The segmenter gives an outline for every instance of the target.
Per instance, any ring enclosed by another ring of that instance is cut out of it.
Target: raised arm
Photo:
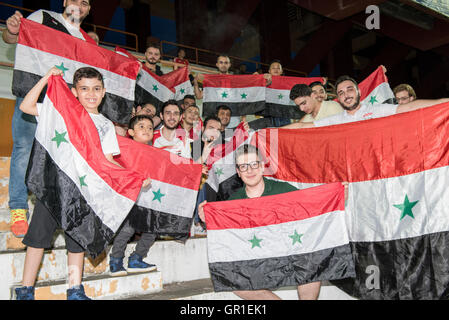
[[[203,97],[203,93],[200,89],[199,86],[198,81],[202,81],[204,79],[204,75],[199,73],[195,75],[193,83],[194,83],[194,92],[196,99],[202,99]]]
[[[38,116],[37,102],[42,91],[47,84],[50,76],[55,75],[63,75],[63,71],[59,70],[55,66],[48,71],[46,75],[39,80],[36,84],[27,94],[24,99],[19,108],[23,112],[31,115]]]
[[[19,11],[16,11],[12,16],[7,19],[6,24],[6,28],[3,32],[2,37],[5,42],[9,44],[14,44],[18,42],[18,37],[20,26],[20,19],[24,17],[23,16]]]
[[[428,100],[420,99],[404,104],[398,106],[396,113],[400,113],[417,110],[418,109],[423,108],[442,103],[449,102],[449,98],[441,98],[443,99],[438,99]]]

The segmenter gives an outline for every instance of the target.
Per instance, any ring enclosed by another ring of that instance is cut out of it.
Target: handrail
[[[120,45],[121,47],[132,50],[137,51],[138,51],[138,38],[137,34],[124,31],[99,25],[84,22],[83,25],[85,25],[93,27],[93,31],[97,33],[97,28],[104,30],[109,31],[120,33],[125,35],[134,37],[135,41],[135,47],[132,47]],[[0,2],[0,5],[12,8],[29,12],[34,12],[35,10],[30,9],[10,4],[2,2]],[[100,40],[100,44],[109,45],[117,45],[117,44],[104,41]],[[0,22],[6,22],[5,20],[1,19],[0,18]]]
[[[218,57],[220,53],[208,50],[186,45],[176,43],[168,41],[162,40],[161,43],[161,55],[165,57],[172,58],[176,57],[167,53],[164,53],[163,49],[163,45],[165,44],[181,48],[191,49],[195,51],[195,59],[191,59],[185,58],[190,62],[194,61],[197,64],[206,65],[214,67],[216,66],[205,61],[200,61],[199,56],[199,52],[201,52],[214,55]],[[230,59],[247,62],[255,64],[257,70],[260,66],[264,66],[269,67],[269,64],[264,63],[257,61],[233,56],[229,56]],[[306,77],[307,73],[300,71],[286,68],[282,68],[286,71],[294,73],[299,74]]]

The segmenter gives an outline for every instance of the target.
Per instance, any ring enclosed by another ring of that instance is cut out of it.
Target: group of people
[[[85,67],[77,70],[74,75],[72,92],[89,114],[99,133],[103,152],[108,160],[114,165],[120,166],[113,157],[120,153],[116,135],[126,136],[135,141],[171,152],[203,165],[203,178],[200,186],[192,232],[198,234],[206,234],[206,228],[203,208],[206,202],[204,183],[208,174],[206,162],[214,145],[228,143],[230,138],[225,132],[243,122],[243,130],[250,130],[245,117],[233,116],[230,108],[224,104],[218,107],[215,115],[202,119],[196,100],[204,98],[199,83],[204,79],[202,74],[196,74],[193,79],[194,95],[186,95],[180,104],[174,100],[168,100],[159,109],[150,103],[144,103],[135,107],[128,125],[114,124],[97,110],[105,94],[103,76],[94,68]],[[17,98],[12,124],[13,136],[9,190],[9,205],[11,213],[11,231],[18,237],[24,237],[23,242],[28,246],[23,273],[22,286],[15,290],[17,299],[34,299],[34,287],[44,249],[50,247],[54,231],[59,227],[45,206],[37,199],[33,214],[33,218],[28,226],[28,194],[25,182],[25,174],[36,128],[36,121],[43,110],[37,101],[50,76],[62,75],[62,71],[53,67],[24,98]],[[299,84],[290,89],[290,98],[306,116],[298,122],[282,118],[271,118],[271,127],[297,129],[330,125],[387,116],[449,101],[449,99],[429,100],[417,100],[413,89],[408,85],[399,85],[393,90],[398,104],[369,105],[360,102],[360,91],[355,80],[347,76],[341,76],[335,83],[337,101],[328,101],[325,83],[316,82],[309,85]],[[253,198],[295,190],[289,184],[269,181],[263,177],[264,161],[255,147],[244,145],[235,151],[236,170],[244,185],[232,195],[230,199]],[[147,232],[141,233],[135,251],[129,256],[127,269],[123,264],[126,245],[137,231],[126,220],[114,238],[110,256],[110,273],[116,276],[132,272],[150,271],[156,269],[155,265],[143,261],[156,239],[155,233]],[[64,13],[39,10],[27,18],[67,33],[75,37],[98,44],[98,39],[93,39],[79,27],[89,13],[91,0],[64,0]],[[66,234],[66,245],[68,253],[68,282],[67,299],[87,300],[82,283],[84,249]],[[3,31],[3,40],[11,45],[18,42],[21,13],[17,12],[6,21],[7,28]],[[146,50],[144,64],[157,75],[163,75],[158,63],[161,58],[160,47],[151,44]],[[297,286],[300,299],[317,299],[320,288],[320,282]],[[236,292],[241,298],[255,299],[277,299],[276,295],[268,290]],[[229,74],[231,63],[228,56],[220,55],[217,59],[216,67],[220,74]],[[265,77],[269,84],[272,76],[283,75],[281,62],[273,60]],[[151,176],[143,182],[142,188],[151,188]],[[185,58],[185,52],[179,55],[178,64]]]

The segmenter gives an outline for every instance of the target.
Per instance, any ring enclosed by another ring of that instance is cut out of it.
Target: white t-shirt
[[[344,110],[338,102],[332,101],[322,101],[321,106],[319,111],[315,118],[313,118],[311,114],[308,114],[304,116],[300,122],[312,122],[343,112]]]
[[[357,110],[355,114],[351,115],[345,110],[344,112],[328,117],[324,118],[320,120],[314,121],[314,125],[317,127],[333,125],[346,123],[365,120],[377,118],[384,117],[396,114],[397,109],[398,105],[390,104],[377,104],[373,105],[361,103],[361,107]]]
[[[101,114],[96,114],[88,113],[93,121],[99,135],[103,153],[108,154],[116,155],[120,154],[120,150],[117,139],[114,126],[111,121]],[[38,114],[41,114],[43,103],[37,103]],[[39,116],[36,116],[36,120],[39,121]]]
[[[184,138],[186,141],[181,140],[180,138],[176,136],[170,141],[165,138],[162,134],[163,125],[159,130],[155,132],[155,136],[153,140],[153,147],[159,148],[189,159],[191,158],[190,144],[193,140],[186,137]]]
[[[43,23],[43,13],[44,11],[50,15],[56,20],[62,24],[63,24],[66,29],[68,30],[71,35],[78,38],[82,40],[86,40],[82,34],[79,29],[71,24],[64,18],[62,14],[51,11],[41,9],[29,15],[27,18],[28,19],[41,24]]]

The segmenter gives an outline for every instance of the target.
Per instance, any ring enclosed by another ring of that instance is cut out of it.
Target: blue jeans
[[[287,125],[291,123],[291,119],[287,118],[273,117],[272,119],[272,123],[273,127],[281,127]]]
[[[194,213],[194,223],[197,224],[201,221],[198,214],[198,207],[202,202],[206,200],[206,189],[204,184],[203,187],[199,190],[198,194],[196,207]]]
[[[19,108],[19,107],[24,98],[17,98],[16,101],[15,108],[12,120],[12,128],[13,148],[11,156],[9,188],[9,205],[10,209],[28,209],[28,205],[27,201],[28,197],[28,191],[25,182],[25,177],[28,164],[32,147],[37,124],[35,117],[24,113]]]

